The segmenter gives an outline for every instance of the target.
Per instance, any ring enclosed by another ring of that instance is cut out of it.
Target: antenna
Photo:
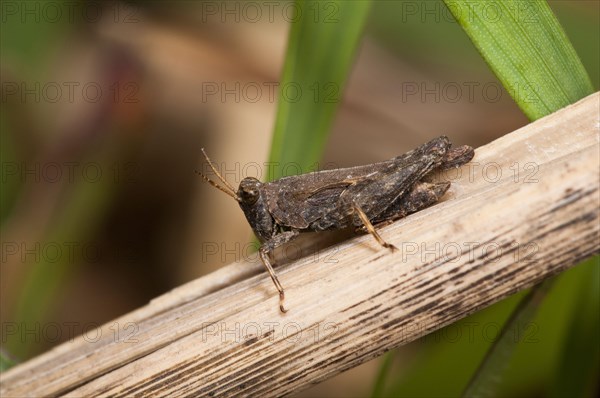
[[[200,148],[203,154],[209,165],[213,171],[224,184],[226,188],[223,187],[218,184],[210,179],[205,175],[201,172],[197,170],[194,171],[203,178],[203,179],[214,187],[222,191],[228,195],[232,197],[239,202],[240,200],[236,193],[235,189],[229,184],[217,170],[210,159],[207,155],[203,148]]]

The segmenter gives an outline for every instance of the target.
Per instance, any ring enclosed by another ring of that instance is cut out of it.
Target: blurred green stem
[[[383,361],[376,377],[374,386],[371,397],[375,398],[384,397],[384,388],[389,374],[389,370],[392,364],[394,356],[393,357],[392,352],[387,352],[383,357]]]

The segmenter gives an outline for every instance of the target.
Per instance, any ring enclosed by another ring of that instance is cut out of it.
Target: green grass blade
[[[420,355],[405,372],[396,377],[384,396],[407,397],[458,397],[480,362],[499,330],[524,294],[520,293],[507,299],[495,304],[464,319],[428,335],[413,344],[418,346]]]
[[[456,19],[490,67],[526,115],[532,120],[545,116],[593,92],[593,87],[587,74],[572,46],[546,2],[527,0],[496,2],[459,1],[445,1]],[[532,387],[551,384],[556,364],[566,359],[560,357],[559,347],[563,343],[571,313],[576,310],[577,295],[581,292],[580,277],[587,269],[581,266],[561,276],[538,312],[535,319],[529,319],[536,311],[512,314],[531,327],[527,332],[535,333],[529,342],[511,345],[502,351],[502,355],[494,355],[488,360],[495,364],[487,375],[502,379],[499,396],[510,396]],[[432,341],[430,337],[421,340],[424,344],[420,361],[398,380],[390,391],[392,396],[457,396],[464,387],[489,347],[487,339],[480,342],[476,333],[485,331],[487,325],[502,325],[523,295],[519,294],[434,334],[444,336],[447,329],[454,328],[463,333],[457,341]],[[579,334],[585,345],[599,341]],[[511,362],[505,374],[500,374],[499,368],[506,368],[506,360]],[[474,325],[475,337],[471,338],[469,325]],[[592,319],[599,319],[596,313]]]
[[[497,339],[498,333],[525,296],[524,292],[520,292],[462,320],[424,337],[419,342],[422,346],[422,355],[406,372],[397,377],[391,388],[387,390],[387,396],[435,397],[455,397],[461,394],[492,344]],[[569,328],[568,322],[570,315],[577,311],[577,293],[582,289],[581,282],[589,277],[588,264],[583,264],[565,272],[556,278],[554,286],[549,292],[532,319],[520,322],[518,331],[512,335],[521,342],[509,353],[510,359],[505,372],[498,372],[496,376],[500,382],[495,384],[498,390],[497,396],[535,396],[540,387],[551,385],[556,373],[556,364],[561,361],[559,350]]]
[[[307,172],[321,157],[335,112],[342,98],[343,87],[353,63],[355,53],[370,6],[370,1],[331,1],[327,2],[307,1],[295,1],[295,7],[301,17],[296,18],[292,21],[283,73],[279,89],[278,107],[269,161],[276,166],[270,171],[269,180],[281,177],[285,169],[281,162],[294,165],[294,172]]]
[[[496,75],[528,118],[534,120],[549,114],[586,96],[594,91],[591,81],[573,47],[545,0],[512,0],[503,2],[477,3],[465,1],[445,1],[452,13]],[[497,380],[501,377],[517,346],[517,342],[510,341],[505,333],[491,349],[465,391],[465,396],[484,396],[491,391],[497,395]],[[525,323],[532,319],[538,306],[536,297],[546,294],[546,289],[536,288],[521,304],[511,317],[508,329],[515,322]],[[578,291],[570,291],[572,297],[577,296]]]
[[[526,296],[522,299],[505,324],[499,336],[492,345],[463,393],[463,397],[493,397],[498,396],[498,385],[502,378],[498,376],[503,374],[506,367],[510,361],[510,358],[520,340],[514,337],[518,333],[521,326],[531,322],[537,312],[540,305],[546,296],[555,280],[551,279],[542,283],[538,288],[530,290]]]
[[[493,71],[522,110],[531,121],[551,113],[580,99],[594,91],[592,84],[580,60],[556,18],[545,1],[537,0],[511,0],[499,2],[481,2],[445,0],[447,6]]]
[[[600,311],[600,257],[596,256],[586,262],[585,270],[580,283],[581,287],[579,296],[570,319],[565,343],[562,347],[561,358],[554,378],[554,382],[548,392],[550,397],[579,397],[598,396],[598,375],[600,371],[600,319],[598,315]]]

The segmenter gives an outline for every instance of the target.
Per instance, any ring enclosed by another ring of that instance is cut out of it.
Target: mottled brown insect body
[[[392,222],[436,203],[450,186],[449,182],[436,183],[426,182],[425,178],[435,170],[458,167],[470,161],[474,155],[473,147],[465,146],[451,149],[451,143],[447,137],[441,136],[405,154],[383,162],[355,167],[322,171],[283,178],[265,184],[252,177],[243,179],[237,191],[221,177],[215,168],[211,166],[227,188],[222,187],[200,173],[205,180],[237,200],[253,230],[262,244],[259,250],[261,258],[279,292],[281,312],[287,312],[283,306],[284,291],[271,265],[270,254],[275,248],[295,238],[300,232],[329,230],[352,227],[371,233],[382,246],[394,251],[395,247],[382,239],[372,225]]]

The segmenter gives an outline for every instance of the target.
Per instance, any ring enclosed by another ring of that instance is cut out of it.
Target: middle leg
[[[392,252],[397,249],[397,247],[387,242],[381,237],[364,212],[358,205],[354,204],[353,207],[354,211],[358,215],[367,231],[375,238],[380,245],[391,250]]]

